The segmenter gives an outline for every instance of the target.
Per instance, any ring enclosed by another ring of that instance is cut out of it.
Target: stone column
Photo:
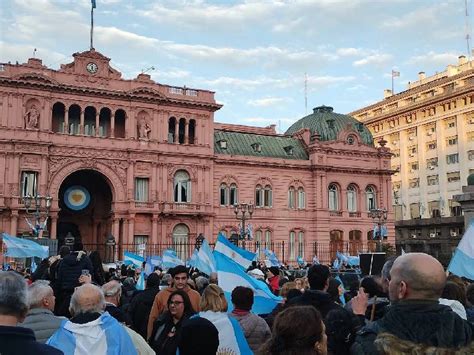
[[[174,140],[174,144],[179,144],[179,119],[176,119],[175,124],[175,129]]]
[[[85,114],[85,110],[81,110],[80,117],[80,121],[79,134],[82,135],[84,134],[84,130]]]
[[[111,128],[110,137],[113,138],[115,137],[115,113],[114,115],[111,111],[110,120]]]
[[[113,220],[112,233],[116,241],[116,243],[118,243],[120,223],[120,219],[118,218],[114,218]]]
[[[10,235],[16,237],[17,233],[17,229],[18,219],[19,215],[18,210],[12,210],[11,213],[11,218],[10,231]]]
[[[158,224],[159,218],[158,214],[153,214],[152,219],[152,228],[151,243],[155,244],[159,243],[158,236]]]
[[[50,215],[51,222],[50,239],[56,239],[57,237],[57,228],[58,214],[56,213]]]
[[[185,144],[189,144],[189,122],[190,121],[186,120],[185,125],[185,131],[184,142]]]
[[[69,134],[69,111],[67,107],[65,105],[64,120],[64,125],[63,132],[61,133]]]
[[[127,243],[129,244],[133,244],[134,242],[134,224],[135,214],[130,214],[128,217],[128,232]]]
[[[95,125],[95,136],[98,137],[99,137],[99,133],[100,119],[99,121],[100,116],[100,112],[96,110]]]

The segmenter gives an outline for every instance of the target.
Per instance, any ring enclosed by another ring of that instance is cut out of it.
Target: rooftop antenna
[[[91,0],[91,21],[90,38],[90,50],[94,50],[93,43],[93,31],[94,23],[93,18],[94,10],[96,7],[96,0]]]
[[[465,36],[467,48],[467,53],[469,61],[471,58],[471,51],[470,40],[471,36],[470,35],[471,31],[469,17],[468,4],[468,0],[465,0],[465,30],[466,34]]]
[[[33,58],[37,58],[36,57],[37,48],[34,48],[33,53]]]
[[[307,115],[307,74],[305,71],[305,78],[304,87],[305,93],[304,91],[305,97],[305,115]]]
[[[141,74],[144,74],[148,72],[153,71],[156,69],[154,68],[156,67],[152,66],[146,69],[142,69]]]

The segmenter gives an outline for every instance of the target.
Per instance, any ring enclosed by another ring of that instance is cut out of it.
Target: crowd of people
[[[447,276],[441,264],[431,256],[421,253],[411,253],[387,260],[380,275],[365,277],[351,285],[342,285],[340,279],[333,277],[328,266],[317,264],[307,266],[303,277],[295,277],[278,268],[255,263],[247,270],[248,274],[266,283],[271,291],[281,297],[281,303],[268,314],[254,314],[252,310],[255,294],[251,288],[238,285],[227,295],[219,286],[217,274],[206,275],[179,265],[166,271],[157,268],[147,276],[145,290],[136,290],[141,269],[125,265],[118,268],[105,268],[97,252],[87,253],[78,242],[72,251],[63,246],[58,256],[44,259],[34,273],[26,275],[16,271],[0,271],[0,354],[181,354],[260,354],[264,355],[347,354],[474,354],[474,283],[453,275]]]

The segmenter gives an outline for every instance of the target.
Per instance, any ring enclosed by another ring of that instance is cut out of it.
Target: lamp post
[[[26,210],[26,214],[32,217],[34,223],[31,223],[30,219],[26,217],[27,222],[30,227],[31,228],[35,238],[41,237],[44,230],[46,230],[46,226],[52,202],[52,197],[48,196],[36,195],[34,196],[28,195],[21,198]]]
[[[385,208],[377,208],[375,209],[371,209],[369,213],[370,217],[373,219],[377,226],[376,233],[377,234],[373,236],[377,241],[377,251],[382,251],[382,239],[383,237],[382,232],[382,228],[385,224],[387,219],[388,213],[387,209]]]
[[[241,203],[234,206],[234,212],[236,216],[237,220],[241,221],[241,226],[240,230],[239,239],[243,241],[243,247],[245,250],[245,241],[246,239],[250,240],[250,236],[247,232],[246,223],[247,220],[251,218],[254,211],[254,205],[251,203]]]
[[[202,233],[198,233],[200,234],[196,237],[195,246],[196,249],[199,250],[205,238],[204,237]]]

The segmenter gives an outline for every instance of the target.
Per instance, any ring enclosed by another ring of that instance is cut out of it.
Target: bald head
[[[81,313],[98,313],[102,312],[105,308],[105,304],[104,295],[102,291],[99,287],[92,284],[84,284],[76,289],[73,294],[71,298],[70,305],[70,313],[75,316]]]
[[[390,272],[391,278],[389,286],[389,296],[392,301],[396,301],[402,299],[419,299],[436,300],[440,297],[446,282],[446,277],[444,269],[440,262],[428,254],[420,253],[407,253],[397,258],[394,263]]]

